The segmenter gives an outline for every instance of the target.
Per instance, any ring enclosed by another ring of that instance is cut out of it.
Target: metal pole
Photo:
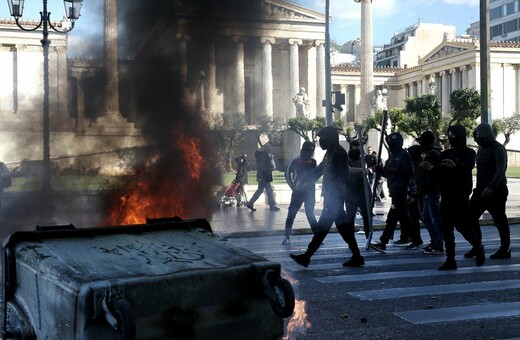
[[[480,75],[481,93],[481,122],[491,124],[492,121],[490,103],[489,105],[490,87],[489,81],[490,73],[490,53],[489,44],[490,38],[489,15],[489,0],[480,0],[480,69],[481,77]]]
[[[43,10],[42,14],[43,24],[43,38],[41,42],[43,49],[43,71],[44,89],[43,112],[43,174],[42,179],[40,216],[43,221],[41,222],[50,222],[53,217],[53,201],[51,183],[51,171],[50,148],[50,125],[49,102],[49,46],[51,42],[48,38],[48,28],[49,14],[47,10],[47,0],[43,0]]]
[[[332,90],[331,79],[330,50],[330,46],[329,23],[329,0],[326,0],[326,17],[325,40],[325,76],[326,84],[325,89],[326,93],[325,100],[325,108],[326,125],[331,127],[333,119],[332,117],[331,94]]]

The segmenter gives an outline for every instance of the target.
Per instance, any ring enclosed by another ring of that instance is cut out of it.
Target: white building
[[[509,41],[520,42],[520,0],[490,0],[490,37],[492,41]]]

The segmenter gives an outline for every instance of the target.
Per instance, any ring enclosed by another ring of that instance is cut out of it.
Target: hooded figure
[[[471,193],[473,182],[472,170],[475,164],[475,151],[466,145],[466,130],[464,126],[460,125],[455,125],[448,128],[447,135],[451,148],[445,150],[441,153],[439,170],[440,178],[441,204],[440,208],[441,220],[441,229],[443,234],[446,251],[446,261],[437,269],[442,270],[453,270],[457,269],[455,257],[455,242],[454,229],[455,227],[472,246],[477,257],[476,262],[477,266],[482,266],[485,261],[484,249],[480,241],[474,231],[470,228],[469,221],[469,196]]]
[[[505,174],[507,167],[507,153],[503,145],[496,141],[490,125],[486,123],[482,123],[476,127],[473,133],[474,138],[479,147],[476,158],[477,174],[476,186],[471,197],[470,204],[470,222],[480,241],[482,237],[479,223],[479,219],[483,212],[487,210],[492,216],[494,223],[498,230],[501,242],[501,247],[489,258],[496,259],[507,259],[511,258],[510,243],[510,229],[505,210],[508,193],[507,180]],[[471,257],[476,254],[473,248],[469,253],[465,254],[466,257]]]
[[[300,151],[300,155],[290,161],[285,172],[285,178],[292,191],[287,217],[285,223],[285,237],[281,245],[289,245],[292,228],[296,215],[303,204],[305,204],[305,210],[306,216],[312,230],[316,228],[317,222],[314,211],[315,203],[315,187],[314,182],[309,182],[301,184],[301,178],[303,178],[315,169],[317,165],[316,160],[312,158],[315,148],[315,144],[309,141],[305,141],[302,146]]]
[[[344,208],[348,185],[350,177],[349,172],[349,159],[346,151],[339,143],[339,134],[337,129],[331,126],[328,126],[321,129],[317,134],[320,138],[319,143],[321,148],[326,150],[323,160],[316,169],[302,180],[315,182],[323,175],[322,193],[324,198],[323,210],[319,220],[313,237],[305,253],[297,255],[291,254],[291,258],[297,263],[305,267],[309,265],[311,257],[319,248],[330,230],[334,222],[339,233],[348,245],[352,253],[352,258],[342,265],[349,267],[359,267],[364,265],[364,258],[361,256],[355,236],[355,232],[354,225],[349,223],[346,217]]]
[[[401,227],[408,231],[411,229],[411,222],[406,209],[406,204],[408,188],[409,183],[413,175],[413,169],[411,157],[403,147],[403,137],[398,131],[387,136],[386,140],[391,153],[382,170],[382,175],[387,178],[388,182],[389,194],[392,200],[390,209],[388,213],[385,227],[383,233],[380,237],[380,241],[370,245],[371,248],[380,252],[386,252],[386,245],[393,237],[398,221]]]

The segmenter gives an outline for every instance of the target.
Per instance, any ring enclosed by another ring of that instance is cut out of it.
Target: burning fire
[[[196,203],[203,204],[203,200],[197,196],[207,184],[200,183],[203,176],[205,161],[201,151],[201,140],[195,136],[190,136],[183,132],[183,128],[179,126],[173,135],[177,137],[171,143],[171,154],[163,155],[157,152],[148,157],[146,164],[128,179],[118,197],[118,202],[114,202],[109,210],[109,215],[104,222],[110,225],[124,225],[145,223],[147,218],[157,218],[178,216],[186,219],[190,213],[197,209],[201,210]]]
[[[289,340],[296,339],[298,335],[306,334],[306,330],[311,327],[311,323],[307,319],[307,314],[305,308],[307,301],[295,299],[295,305],[294,312],[292,316],[287,325],[287,335],[282,339]],[[287,280],[294,288],[300,282],[288,274],[285,270],[281,270],[281,276]]]

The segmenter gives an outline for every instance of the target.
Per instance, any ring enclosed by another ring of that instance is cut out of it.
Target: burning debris
[[[306,301],[296,299],[295,302],[294,312],[290,320],[288,321],[286,329],[286,336],[283,337],[284,340],[292,340],[297,339],[299,335],[305,335],[307,330],[312,326],[307,318],[306,305]],[[282,270],[281,274],[283,278],[289,281],[289,282],[295,289],[299,281],[289,275],[286,271]]]

